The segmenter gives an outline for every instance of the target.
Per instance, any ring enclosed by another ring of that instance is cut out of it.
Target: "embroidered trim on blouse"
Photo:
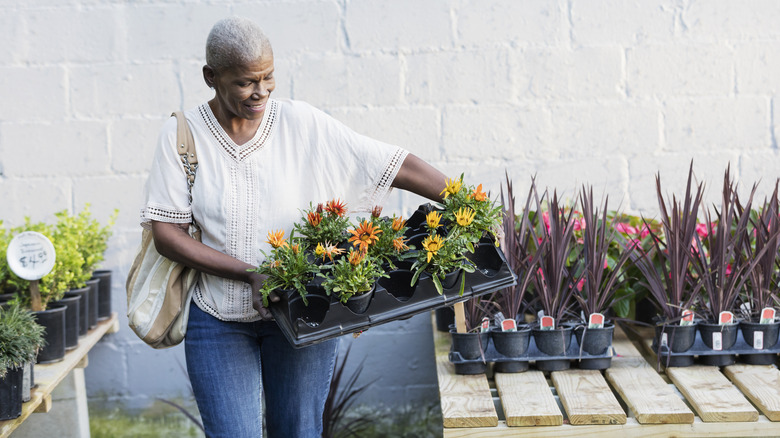
[[[199,110],[201,117],[213,136],[217,141],[225,152],[236,161],[240,162],[244,160],[255,151],[261,149],[271,134],[277,118],[278,110],[278,102],[269,98],[265,113],[261,122],[260,130],[255,136],[251,144],[240,147],[231,140],[220,125],[207,103],[200,106]]]
[[[386,164],[384,170],[375,183],[373,191],[369,195],[367,199],[366,205],[361,207],[369,209],[377,205],[381,205],[385,197],[391,188],[392,183],[401,167],[405,158],[409,153],[406,149],[398,148],[394,154],[390,158]]]
[[[149,205],[142,209],[140,213],[142,223],[143,222],[147,222],[151,220],[169,223],[188,223],[192,222],[192,213],[190,209],[184,211],[180,210],[174,210],[154,205]]]

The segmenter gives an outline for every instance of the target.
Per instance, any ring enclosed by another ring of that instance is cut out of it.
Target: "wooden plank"
[[[494,377],[506,420],[507,426],[554,426],[563,424],[563,416],[554,397],[544,374],[540,371],[528,371],[521,373],[496,373]]]
[[[626,415],[600,372],[596,370],[588,370],[572,369],[570,370],[552,372],[551,377],[569,419],[570,424],[574,425],[597,424],[626,424]]]
[[[76,364],[75,368],[85,368],[88,366],[89,362],[88,355],[86,355]]]
[[[457,428],[453,429],[447,428],[443,429],[443,438],[501,438],[510,437],[533,438],[582,438],[586,437],[609,438],[632,438],[636,437],[651,438],[699,438],[705,436],[709,438],[742,437],[777,437],[779,433],[777,424],[770,421],[761,415],[757,422],[723,423],[702,422],[698,417],[693,424],[640,424],[633,418],[628,418],[625,425],[573,425],[565,424],[560,426],[538,427],[526,427],[522,428],[510,427],[502,420],[497,427],[473,429]]]
[[[637,349],[620,329],[616,328],[613,344],[617,357],[613,358],[611,367],[605,371],[606,377],[634,415],[637,421],[642,424],[693,423],[695,417],[693,413],[684,402],[653,368],[648,364]]]
[[[52,398],[51,394],[45,394],[42,398],[40,403],[34,411],[34,413],[46,413],[50,411],[52,406]]]
[[[671,367],[666,369],[667,374],[675,384],[678,389],[686,398],[704,422],[747,422],[758,421],[758,412],[740,392],[720,371],[718,367],[710,366],[692,366],[690,367]]]
[[[780,421],[780,371],[772,365],[760,366],[762,365],[752,365],[738,364],[725,367],[724,370],[725,375],[755,404],[767,418],[772,421]],[[780,434],[780,425],[778,425],[778,434]]]

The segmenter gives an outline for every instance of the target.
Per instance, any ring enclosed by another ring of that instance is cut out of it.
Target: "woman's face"
[[[247,64],[229,68],[217,72],[207,66],[203,68],[206,81],[214,87],[216,92],[216,99],[222,113],[230,118],[240,118],[250,120],[257,120],[262,118],[270,95],[275,87],[273,56],[269,55]]]

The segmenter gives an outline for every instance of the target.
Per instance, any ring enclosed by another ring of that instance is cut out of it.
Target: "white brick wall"
[[[277,97],[307,100],[365,134],[406,147],[452,176],[461,174],[497,195],[507,171],[522,195],[535,173],[540,184],[572,198],[582,183],[594,184],[594,192],[610,194],[611,205],[655,215],[654,175],[660,171],[666,193],[682,192],[688,163],[694,157],[696,176],[708,183],[708,199],[714,201],[728,162],[744,188],[761,179],[759,199],[772,189],[780,167],[778,105],[780,82],[780,3],[774,0],[713,0],[696,2],[672,0],[266,0],[258,3],[241,0],[168,0],[135,2],[91,0],[0,0],[0,219],[13,226],[25,219],[48,220],[61,209],[80,210],[87,202],[100,220],[119,207],[120,215],[105,265],[114,270],[114,309],[124,314],[124,277],[139,238],[137,219],[143,186],[160,125],[174,109],[193,107],[212,96],[201,77],[206,34],[216,19],[232,14],[248,16],[264,26],[275,48]],[[93,399],[143,408],[156,396],[188,395],[188,391],[177,365],[182,349],[158,352],[145,348],[125,329],[97,346],[86,377]],[[436,385],[428,319],[424,316],[370,330],[356,342],[355,355],[375,358],[363,378],[383,377],[365,399],[392,403],[435,398]],[[407,214],[423,200],[413,195],[397,193],[385,208]]]

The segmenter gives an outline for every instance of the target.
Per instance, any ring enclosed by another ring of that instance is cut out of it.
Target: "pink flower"
[[[576,286],[578,291],[582,291],[583,288],[585,283],[585,279],[583,276],[578,282]]]
[[[650,230],[648,226],[645,224],[643,224],[640,230],[640,239],[644,239],[646,236],[650,234]]]
[[[574,230],[576,231],[580,231],[586,228],[586,223],[584,218],[580,218],[582,219],[575,219],[573,222]]]
[[[618,223],[615,225],[615,229],[619,232],[630,235],[637,234],[638,232],[636,228],[626,223]]]
[[[549,211],[544,211],[542,215],[543,221],[545,225],[547,230],[551,229],[550,228],[550,222],[549,215]]]
[[[729,264],[727,264],[726,270],[725,272],[726,276],[730,276],[732,272],[732,266],[729,262]]]
[[[696,227],[696,231],[700,238],[704,238],[707,237],[708,233],[708,226],[707,224],[697,223]]]
[[[606,258],[605,257],[604,262],[603,269],[608,269],[608,262]]]

